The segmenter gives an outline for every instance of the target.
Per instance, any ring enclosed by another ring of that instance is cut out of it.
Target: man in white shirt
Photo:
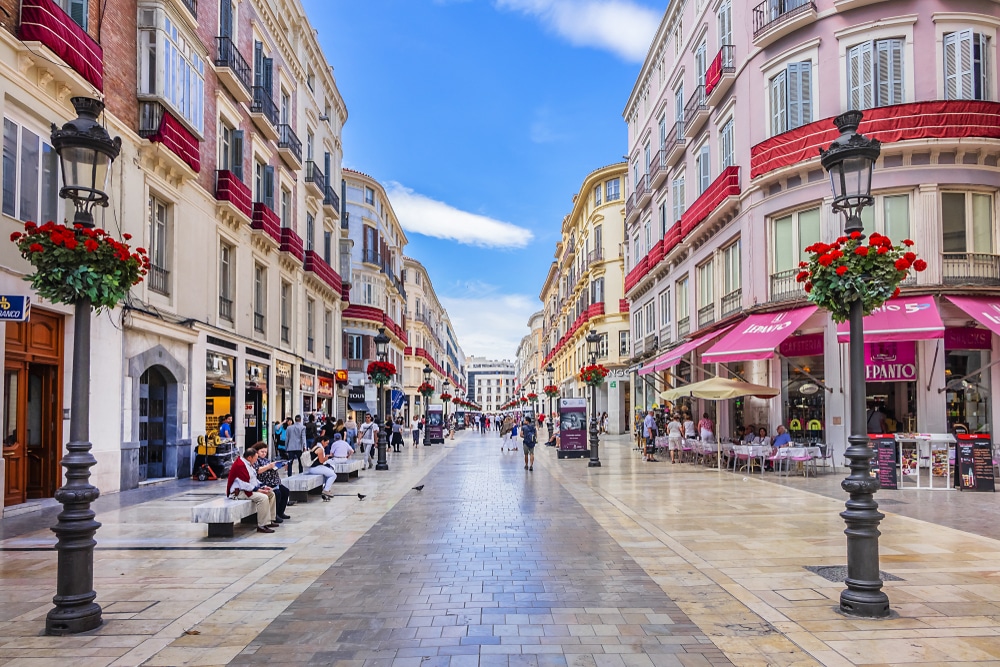
[[[655,440],[657,433],[657,429],[655,420],[653,410],[649,410],[643,421],[643,435],[645,439],[645,461],[657,461],[654,457],[655,449]]]
[[[366,414],[364,423],[359,427],[359,441],[361,444],[361,449],[364,454],[363,470],[372,467],[372,462],[374,455],[373,450],[377,441],[379,431],[379,427],[373,420],[371,414]]]
[[[335,462],[347,462],[348,458],[354,453],[354,449],[345,441],[341,437],[341,433],[335,433],[333,436],[333,442],[330,449],[330,457]]]

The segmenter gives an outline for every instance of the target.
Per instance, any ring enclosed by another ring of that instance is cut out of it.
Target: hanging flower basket
[[[898,247],[886,236],[876,233],[866,240],[863,234],[856,231],[839,238],[832,244],[816,243],[804,249],[811,255],[808,261],[800,262],[796,280],[804,285],[809,301],[829,311],[834,321],[840,323],[848,321],[851,303],[861,300],[864,316],[868,315],[900,292],[899,285],[909,274],[910,269],[920,272],[927,268],[927,263],[910,250],[914,242],[906,238]]]
[[[519,399],[522,404],[524,404],[528,402],[528,398],[523,396]]]
[[[449,393],[445,392],[440,395],[441,400],[445,402],[451,401],[452,397],[453,396]]]
[[[137,248],[133,251],[127,243],[117,241],[101,228],[89,229],[79,225],[71,227],[51,222],[39,226],[32,222],[25,222],[25,232],[14,232],[10,237],[22,255],[35,269],[34,273],[25,277],[39,295],[55,303],[74,304],[83,299],[89,299],[97,311],[114,308],[128,293],[131,286],[140,283],[148,271],[150,261],[144,248]],[[127,241],[132,237],[124,233],[123,238]]]
[[[550,398],[554,398],[559,396],[559,390],[557,386],[553,385],[548,385],[543,387],[543,391],[546,395],[546,396]]]
[[[456,396],[451,399],[453,404],[457,404],[456,405],[460,404],[461,400],[460,398]]]
[[[381,361],[371,361],[367,367],[367,375],[375,384],[380,385],[388,384],[392,377],[396,372],[396,367],[391,362]]]
[[[602,365],[598,364],[593,364],[581,368],[579,375],[579,380],[590,386],[598,386],[602,384],[609,373],[608,369]]]
[[[532,392],[527,395],[527,399],[532,402],[534,402],[538,400],[538,394]]]
[[[417,391],[426,398],[430,398],[435,392],[434,386],[429,383],[425,382],[418,387]]]

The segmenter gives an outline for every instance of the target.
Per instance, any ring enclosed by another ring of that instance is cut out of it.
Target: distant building
[[[467,361],[468,399],[480,405],[484,412],[497,412],[502,405],[516,396],[517,381],[514,362],[507,360],[489,360],[484,357],[470,356]]]

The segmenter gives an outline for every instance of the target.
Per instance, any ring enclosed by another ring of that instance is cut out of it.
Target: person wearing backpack
[[[530,417],[525,417],[521,430],[525,468],[526,470],[533,471],[534,455],[534,449],[537,442],[537,429]]]

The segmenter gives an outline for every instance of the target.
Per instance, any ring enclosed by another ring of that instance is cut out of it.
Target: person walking
[[[681,449],[683,440],[683,427],[676,414],[672,414],[667,425],[668,445],[672,464],[677,462],[677,452]]]
[[[372,467],[373,451],[379,432],[379,427],[374,421],[370,413],[365,415],[364,423],[359,428],[359,436],[360,447],[363,454],[363,470]]]
[[[304,469],[301,457],[304,452],[308,451],[306,439],[306,429],[302,421],[301,415],[296,415],[292,424],[286,428],[286,456],[289,461],[288,470],[288,475],[291,477],[295,461],[299,463],[299,472],[303,473]]]
[[[700,437],[703,443],[715,443],[714,424],[706,411],[698,424]]]
[[[420,420],[419,416],[415,415],[412,420],[411,425],[411,429],[412,443],[414,447],[418,446],[419,442],[420,428]]]
[[[508,435],[513,427],[513,421],[509,415],[508,415],[498,427],[501,438],[501,451],[505,451],[505,442]]]
[[[357,438],[359,430],[358,424],[354,417],[349,415],[348,420],[344,423],[346,440],[351,447],[356,449]]]
[[[316,419],[314,414],[310,413],[305,424],[305,441],[306,445],[305,449],[311,450],[316,441],[319,434],[319,428],[322,424],[317,424]]]
[[[694,422],[689,413],[685,413],[683,422],[685,439],[689,441],[696,441],[698,437]]]
[[[643,421],[643,436],[645,439],[645,459],[648,463],[658,461],[654,458],[655,448],[655,440],[657,433],[657,428],[653,410],[650,409]]]
[[[403,419],[399,416],[392,424],[392,433],[391,444],[394,452],[399,453],[403,445]]]
[[[523,448],[524,462],[526,470],[533,471],[534,455],[534,449],[537,442],[537,431],[536,427],[530,418],[526,417],[521,429]]]

